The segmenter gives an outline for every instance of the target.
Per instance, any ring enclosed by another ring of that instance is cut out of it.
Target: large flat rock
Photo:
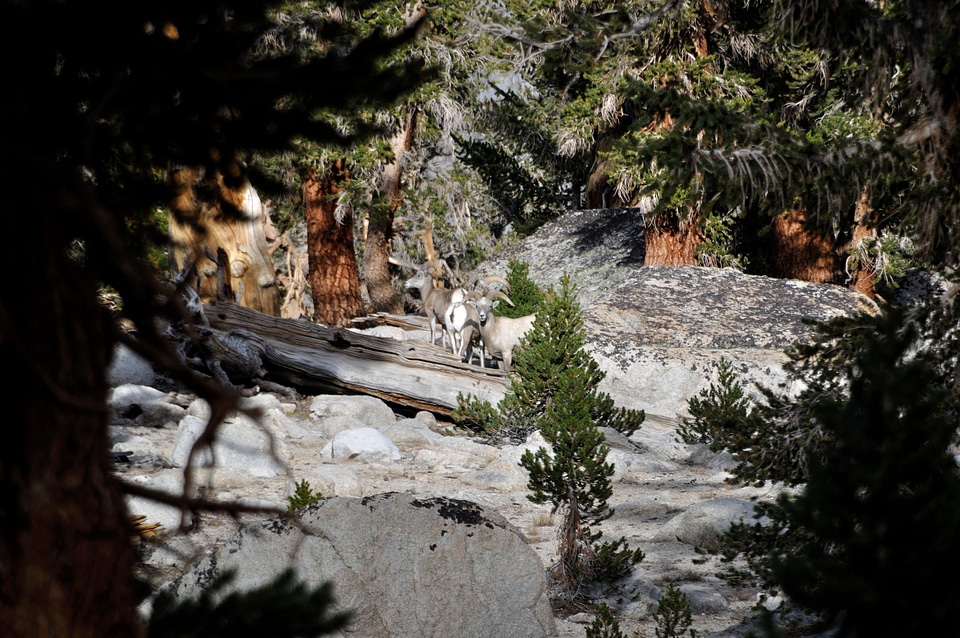
[[[674,419],[687,413],[687,401],[716,380],[716,365],[722,357],[730,361],[749,389],[757,382],[771,388],[784,382],[785,348],[809,340],[814,333],[809,323],[876,309],[875,304],[862,294],[839,286],[748,275],[732,269],[692,267],[644,267],[644,215],[637,209],[575,211],[543,226],[536,233],[491,256],[482,267],[483,274],[505,274],[511,257],[528,263],[531,278],[543,288],[558,287],[564,272],[570,277],[584,312],[588,348],[607,375],[601,386],[618,404]]]

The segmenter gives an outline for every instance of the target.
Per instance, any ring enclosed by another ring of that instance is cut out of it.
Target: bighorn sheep
[[[509,289],[509,284],[504,278],[494,275],[490,275],[480,280],[474,279],[472,286],[473,290],[468,292],[464,300],[456,301],[451,304],[444,313],[443,319],[447,331],[451,336],[453,353],[469,364],[472,360],[473,346],[473,340],[476,335],[480,342],[480,366],[485,367],[485,360],[483,344],[479,336],[479,317],[476,308],[472,305],[464,303],[468,299],[475,299],[494,290]]]
[[[497,317],[493,314],[493,310],[502,300],[509,305],[514,305],[507,295],[499,290],[494,290],[477,297],[470,297],[464,302],[474,306],[477,310],[481,337],[486,351],[495,359],[499,360],[499,368],[504,371],[509,371],[512,363],[513,350],[517,348],[521,339],[531,328],[535,319],[535,314],[527,315],[519,318]]]
[[[444,315],[444,323],[447,331],[451,336],[453,343],[453,353],[469,363],[472,356],[473,347],[472,343],[474,336],[479,334],[479,320],[476,308],[462,301],[456,301],[449,306]],[[482,351],[481,353],[481,366],[484,365]],[[478,294],[472,291],[467,297]]]
[[[434,277],[438,274],[439,268],[436,264],[429,262],[418,270],[417,274],[405,282],[405,288],[419,290],[423,308],[429,324],[431,345],[436,343],[436,323],[440,322],[441,336],[441,345],[445,347],[446,335],[443,323],[443,318],[446,311],[454,302],[462,301],[468,292],[463,288],[439,288],[434,286]],[[449,340],[453,341],[452,335]]]

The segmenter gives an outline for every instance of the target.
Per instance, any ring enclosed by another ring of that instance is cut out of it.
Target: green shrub
[[[732,377],[721,374],[721,385],[703,394],[685,434],[692,439],[706,441],[716,449],[727,448],[741,460],[735,475],[742,480],[777,480],[800,487],[796,492],[782,494],[774,503],[758,503],[757,514],[768,522],[734,525],[725,536],[724,559],[745,555],[752,570],[766,584],[781,588],[792,605],[799,605],[823,620],[835,636],[934,635],[950,621],[951,608],[960,594],[960,584],[945,576],[960,568],[960,477],[951,450],[956,444],[960,396],[956,384],[958,334],[955,322],[943,323],[941,313],[885,307],[881,313],[840,319],[819,326],[815,341],[791,349],[788,373],[805,387],[794,399],[765,391],[766,404],[745,405],[732,388]],[[939,583],[934,587],[909,587],[904,583]]]
[[[591,625],[586,628],[586,638],[627,638],[620,629],[619,624],[609,607],[604,602],[597,605],[595,618]]]
[[[288,511],[293,511],[317,502],[323,498],[322,494],[319,492],[314,493],[309,483],[305,479],[296,483],[295,487],[295,491],[293,495],[288,497]]]
[[[453,416],[457,423],[488,434],[494,441],[522,442],[537,428],[554,449],[552,457],[544,448],[523,454],[521,463],[530,473],[530,499],[566,511],[560,530],[559,560],[551,569],[557,581],[571,598],[578,596],[586,583],[610,582],[626,575],[643,557],[641,550],[630,550],[624,538],[614,542],[600,542],[601,534],[595,527],[613,513],[606,503],[612,492],[610,479],[614,468],[606,459],[608,450],[598,426],[612,427],[628,436],[639,428],[645,416],[643,411],[616,408],[610,396],[597,390],[604,374],[585,348],[585,332],[582,313],[569,277],[564,273],[559,292],[551,288],[545,296],[532,329],[522,340],[509,392],[495,409],[487,402],[461,396]]]
[[[689,628],[692,623],[692,615],[687,596],[678,588],[670,583],[659,600],[658,610],[652,616],[656,622],[655,634],[657,638],[679,638],[689,631],[690,638],[696,638],[697,633]]]
[[[845,397],[818,403],[812,413],[825,432],[823,453],[811,457],[808,483],[795,498],[780,497],[772,514],[789,528],[805,533],[795,548],[771,557],[772,578],[792,600],[821,615],[836,628],[835,636],[935,636],[953,622],[953,607],[960,596],[960,582],[950,576],[960,568],[960,477],[951,450],[956,438],[956,388],[945,387],[939,370],[918,346],[916,327],[893,311],[872,321],[874,330],[864,332],[856,363],[845,376],[850,389]]]
[[[236,577],[233,572],[226,572],[194,598],[179,599],[171,592],[160,592],[153,601],[153,610],[149,624],[149,638],[234,638],[238,636],[269,636],[277,638],[304,638],[333,634],[347,627],[352,617],[352,612],[329,613],[335,604],[332,584],[328,582],[312,589],[296,579],[294,572],[288,569],[271,582],[258,588],[221,595],[221,591]]]

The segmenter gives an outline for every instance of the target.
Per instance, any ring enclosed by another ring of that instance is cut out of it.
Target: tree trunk
[[[644,266],[673,266],[698,265],[696,251],[703,241],[703,237],[699,227],[695,220],[682,222],[673,214],[661,214],[648,221],[645,227],[645,249]]]
[[[863,193],[855,206],[853,234],[848,248],[858,247],[862,242],[876,237],[876,231],[867,224],[870,211],[867,194]],[[849,287],[872,298],[876,298],[875,279],[875,274],[868,265],[861,262],[858,268],[848,275],[852,277]]]
[[[404,154],[411,149],[416,121],[416,106],[410,106],[403,121],[390,140],[393,159],[384,166],[382,176],[381,203],[370,211],[363,261],[363,272],[372,312],[381,312],[399,314],[403,312],[401,296],[394,286],[389,267],[395,213],[402,203],[402,161]]]
[[[321,326],[315,323],[272,317],[226,302],[204,310],[216,341],[211,349],[221,369],[228,371],[234,383],[258,382],[262,379],[310,392],[342,392],[367,394],[412,410],[427,410],[447,416],[456,407],[461,394],[497,404],[509,389],[509,375],[496,368],[484,368],[466,363],[446,349],[418,339],[400,340]],[[426,329],[425,317],[378,316],[376,323],[421,331]]]
[[[264,231],[269,221],[257,192],[245,177],[242,163],[236,162],[230,175],[205,175],[201,169],[179,168],[171,171],[169,178],[176,191],[169,223],[172,265],[176,272],[187,270],[192,264],[197,263],[197,285],[202,299],[208,303],[216,298],[216,265],[209,257],[223,247],[229,258],[230,286],[240,304],[274,316],[280,315],[280,301],[275,268],[271,260]]]
[[[838,273],[842,272],[842,265],[833,241],[827,232],[809,230],[805,225],[805,216],[803,211],[789,211],[773,219],[771,232],[773,276],[778,278],[795,279],[815,283],[837,283]]]
[[[588,209],[621,208],[627,204],[614,194],[614,189],[609,183],[609,174],[612,164],[603,154],[612,148],[614,138],[609,135],[600,141],[594,154],[594,159],[585,186],[585,202]],[[617,138],[623,133],[618,132]]]
[[[366,314],[361,293],[355,252],[352,215],[348,213],[340,222],[336,217],[336,203],[331,197],[340,191],[340,185],[348,179],[343,160],[338,160],[322,178],[315,174],[308,175],[304,183],[308,245],[309,279],[312,290],[316,321],[327,326],[341,327],[350,325],[350,320]]]
[[[84,217],[78,210],[53,208],[45,203],[42,195],[20,188],[31,196],[4,201],[4,229],[8,237],[18,237],[18,250],[5,252],[7,272],[18,271],[0,290],[0,357],[8,373],[0,388],[0,400],[6,412],[0,460],[0,634],[12,638],[137,636],[139,631],[132,574],[136,559],[124,500],[109,470],[106,403],[107,393],[106,371],[113,344],[107,317],[97,303],[97,293],[69,254],[69,241],[60,231],[64,220]],[[37,183],[36,173],[11,183]],[[59,182],[52,178],[45,182],[54,189]]]

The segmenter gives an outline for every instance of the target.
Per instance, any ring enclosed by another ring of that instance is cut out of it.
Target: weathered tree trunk
[[[229,257],[230,285],[239,304],[276,316],[281,312],[275,267],[270,258],[264,228],[269,222],[260,198],[245,176],[242,163],[237,161],[229,175],[205,175],[201,169],[179,168],[171,171],[169,178],[176,191],[169,223],[169,232],[172,244],[172,265],[177,272],[189,269],[192,264],[197,263],[197,285],[202,299],[210,301],[216,298],[216,265],[209,257],[222,247]]]
[[[859,246],[863,241],[876,237],[876,231],[867,224],[870,211],[867,194],[863,193],[855,206],[853,234],[848,248]],[[853,278],[848,287],[872,298],[876,298],[875,273],[865,264],[861,263],[855,271],[848,274]]]
[[[610,160],[601,154],[608,151],[612,148],[614,138],[611,134],[600,141],[594,154],[594,160],[585,184],[585,191],[586,207],[592,209],[619,208],[628,204],[615,195],[614,190],[609,183],[609,173],[612,166]],[[623,134],[618,131],[616,135],[618,137]]]
[[[428,211],[425,216],[423,230],[421,234],[421,241],[424,253],[424,260],[428,263],[439,263],[439,258],[437,254],[433,237],[433,213]]]
[[[390,141],[393,159],[384,166],[382,175],[381,204],[370,211],[363,261],[363,275],[369,298],[372,312],[402,313],[402,298],[393,285],[392,277],[389,268],[395,213],[402,203],[402,156],[412,148],[413,135],[416,124],[416,106],[410,106],[404,119]]]
[[[656,216],[645,225],[645,240],[646,250],[644,260],[644,266],[673,266],[698,265],[696,251],[702,242],[703,237],[699,227],[695,220],[682,222],[674,215],[661,215]]]
[[[838,273],[842,272],[842,265],[833,240],[826,232],[808,230],[805,226],[805,216],[803,211],[789,211],[773,219],[771,232],[773,276],[780,278],[796,279],[813,283],[837,283]]]
[[[338,160],[323,177],[314,174],[308,175],[304,183],[308,243],[309,279],[312,290],[316,321],[325,325],[340,327],[349,325],[351,319],[366,314],[361,293],[355,252],[352,215],[348,212],[340,222],[336,217],[336,202],[330,197],[339,192],[340,186],[347,178],[343,160]]]
[[[139,635],[132,571],[136,560],[124,500],[109,470],[106,401],[106,370],[113,344],[106,315],[96,303],[97,295],[68,254],[68,240],[60,232],[64,220],[81,217],[77,210],[51,210],[33,190],[20,188],[31,196],[3,201],[5,234],[18,238],[18,250],[6,252],[5,267],[20,272],[0,289],[0,358],[9,372],[0,386],[0,401],[5,409],[3,436],[0,452],[0,634],[10,638],[77,637],[119,637]],[[39,181],[36,173],[11,182],[22,185]],[[33,308],[32,312],[6,310],[16,308]],[[47,184],[60,183],[51,176]]]
[[[363,393],[415,410],[427,410],[447,415],[457,406],[460,393],[497,404],[509,388],[509,375],[495,368],[484,368],[464,363],[447,349],[419,340],[403,341],[321,326],[315,323],[270,317],[228,302],[206,308],[205,314],[216,340],[206,352],[216,357],[206,365],[227,372],[235,383],[258,381],[251,376],[255,371],[268,381],[306,390]],[[419,330],[426,329],[424,318],[382,317],[385,323],[392,319]]]

